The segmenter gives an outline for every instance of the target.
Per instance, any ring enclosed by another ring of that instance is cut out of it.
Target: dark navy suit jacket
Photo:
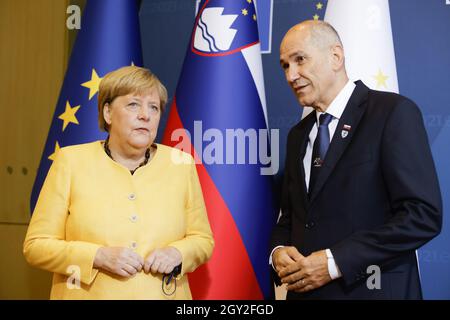
[[[441,231],[442,217],[442,203],[438,181],[422,117],[418,107],[410,100],[397,94],[369,90],[361,81],[357,81],[356,86],[339,122],[325,158],[323,166],[309,198],[306,189],[303,162],[310,131],[316,120],[314,111],[290,130],[289,134],[281,204],[282,214],[273,232],[271,246],[286,245],[295,246],[304,257],[315,251],[330,248],[343,277],[333,281],[322,287],[304,294],[288,292],[287,299],[421,299],[422,297],[415,250],[437,235]],[[367,269],[372,264],[381,268],[381,289],[370,290],[366,284],[368,276]],[[347,136],[343,135],[344,125],[351,126]],[[274,272],[275,282],[280,281]]]

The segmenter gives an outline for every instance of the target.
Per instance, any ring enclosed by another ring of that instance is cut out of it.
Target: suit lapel
[[[309,134],[312,128],[316,121],[316,113],[312,111],[306,118],[302,120],[301,125],[298,133],[299,139],[296,139],[296,143],[295,150],[297,149],[295,163],[296,177],[299,181],[298,180],[298,184],[301,188],[301,193],[302,201],[305,205],[305,210],[308,202],[307,188],[305,181],[305,171],[303,161],[306,151],[307,146],[309,139]]]
[[[325,158],[323,167],[322,167],[318,176],[310,197],[310,205],[312,204],[341,157],[344,152],[351,141],[363,114],[365,110],[365,104],[368,94],[368,89],[361,81],[357,81],[356,86],[349,100],[339,121],[334,134]],[[347,135],[344,137],[342,132],[344,131],[344,125],[351,126],[351,129],[347,131]]]

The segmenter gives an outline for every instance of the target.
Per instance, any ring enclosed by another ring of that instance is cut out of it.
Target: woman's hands
[[[114,274],[124,277],[130,277],[141,271],[144,264],[143,258],[132,250],[128,248],[122,247],[100,247],[97,252],[94,261],[94,267],[105,270]]]
[[[182,256],[178,249],[169,246],[169,247],[158,249],[156,249],[147,256],[144,263],[144,271],[147,273],[151,271],[153,273],[162,273],[167,274],[173,271],[174,268],[182,262]]]
[[[128,278],[134,276],[135,274],[143,269],[147,273],[151,272],[156,273],[169,274],[178,265],[182,263],[182,257],[178,249],[171,247],[156,249],[147,256],[145,260],[139,255],[131,249],[123,247],[100,247],[97,252],[94,261],[94,268],[102,269],[117,275]]]

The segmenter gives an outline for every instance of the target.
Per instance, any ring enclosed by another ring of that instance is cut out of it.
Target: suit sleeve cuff
[[[283,247],[285,246],[276,246],[271,252],[270,256],[269,257],[269,263],[272,267],[274,270],[275,272],[276,270],[273,264],[272,257],[275,250],[279,248]]]

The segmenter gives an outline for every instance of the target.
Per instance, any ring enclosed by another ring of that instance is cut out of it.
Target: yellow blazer
[[[191,272],[208,260],[212,253],[214,243],[194,162],[191,156],[176,149],[158,144],[156,153],[148,164],[140,168],[132,176],[128,169],[109,158],[105,152],[101,140],[91,143],[71,146],[60,149],[44,183],[25,238],[23,251],[27,261],[32,265],[54,273],[50,299],[192,299],[186,273]],[[93,268],[94,257],[100,246],[119,246],[132,248],[144,258],[155,248],[170,246],[177,248],[182,253],[182,270],[175,294],[168,297],[162,293],[162,276],[140,272],[131,278],[124,278]]]

